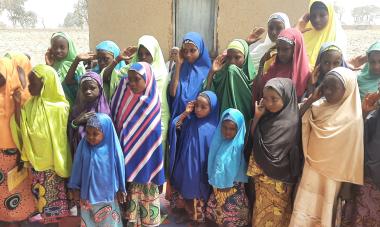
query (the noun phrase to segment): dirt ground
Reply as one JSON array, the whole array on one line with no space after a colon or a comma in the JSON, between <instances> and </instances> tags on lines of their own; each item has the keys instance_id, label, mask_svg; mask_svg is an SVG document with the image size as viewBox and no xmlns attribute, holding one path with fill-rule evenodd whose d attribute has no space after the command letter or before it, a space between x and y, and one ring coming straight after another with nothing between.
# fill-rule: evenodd
<instances>
[{"instance_id":1,"label":"dirt ground","mask_svg":"<svg viewBox=\"0 0 380 227\"><path fill-rule=\"evenodd\" d=\"M13 29L0 29L0 56L9 51L19 51L27 53L32 57L33 64L44 63L44 55L49 45L51 34L59 30L46 29L48 30L36 29L27 30ZM349 59L365 52L371 44L380 39L380 30L375 29L371 30L354 30L350 29L346 31L348 39L348 47L346 59ZM88 30L66 30L65 31L73 38L78 52L89 51L89 37Z\"/></svg>"}]
</instances>

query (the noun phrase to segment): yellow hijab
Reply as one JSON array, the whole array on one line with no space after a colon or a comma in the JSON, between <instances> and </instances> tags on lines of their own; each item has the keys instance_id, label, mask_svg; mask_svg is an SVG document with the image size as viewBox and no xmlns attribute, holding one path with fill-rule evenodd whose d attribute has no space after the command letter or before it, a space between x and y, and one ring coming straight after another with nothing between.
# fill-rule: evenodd
<instances>
[{"instance_id":1,"label":"yellow hijab","mask_svg":"<svg viewBox=\"0 0 380 227\"><path fill-rule=\"evenodd\" d=\"M363 129L363 124L361 104L358 85L356 81L356 77L352 71L343 67L339 67L332 70L329 74L332 73L342 80L345 88L345 93L341 101L337 104L331 105L323 98L314 103L310 109L305 114L302 119L302 136L305 159L311 166L314 169L324 176L340 182L350 182L356 184L363 184L364 154Z\"/></svg>"},{"instance_id":2,"label":"yellow hijab","mask_svg":"<svg viewBox=\"0 0 380 227\"><path fill-rule=\"evenodd\" d=\"M72 161L67 136L67 124L69 112L69 104L65 97L59 78L55 70L49 66L40 64L31 69L38 78L42 78L43 83L43 87L39 96L34 96L22 107L21 112L20 127L12 116L11 123L12 135L14 140L22 155L22 160L30 162L34 169L38 171L53 170L61 177L69 177L71 170L71 165Z\"/></svg>"},{"instance_id":3,"label":"yellow hijab","mask_svg":"<svg viewBox=\"0 0 380 227\"><path fill-rule=\"evenodd\" d=\"M321 45L327 42L333 42L337 43L342 50L345 55L345 52L347 43L347 39L345 34L339 21L334 10L333 2L330 0L310 0L309 7L309 13L312 5L316 2L320 2L324 4L328 10L328 15L329 17L328 22L325 28L319 31L315 30L310 21L306 24L306 29L310 28L313 30L304 33L304 40L306 47L310 65L313 68L315 65Z\"/></svg>"}]
</instances>

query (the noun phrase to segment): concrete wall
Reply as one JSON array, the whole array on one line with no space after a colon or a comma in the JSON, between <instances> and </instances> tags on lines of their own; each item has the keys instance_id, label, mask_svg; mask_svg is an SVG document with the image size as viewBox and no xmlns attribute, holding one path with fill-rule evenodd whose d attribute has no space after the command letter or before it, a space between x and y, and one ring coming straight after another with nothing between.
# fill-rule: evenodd
<instances>
[{"instance_id":1,"label":"concrete wall","mask_svg":"<svg viewBox=\"0 0 380 227\"><path fill-rule=\"evenodd\" d=\"M169 49L173 46L173 0L89 0L89 14L90 48L93 50L98 42L108 39L116 41L121 48L136 44L139 37L145 34L149 34L155 36L158 40L162 49L164 56L167 57ZM217 24L217 44L219 52L223 50L227 45L229 41L235 38L245 38L255 25L266 27L267 18L273 13L280 11L288 14L293 25L298 19L307 10L308 0L219 0Z\"/></svg>"}]
</instances>

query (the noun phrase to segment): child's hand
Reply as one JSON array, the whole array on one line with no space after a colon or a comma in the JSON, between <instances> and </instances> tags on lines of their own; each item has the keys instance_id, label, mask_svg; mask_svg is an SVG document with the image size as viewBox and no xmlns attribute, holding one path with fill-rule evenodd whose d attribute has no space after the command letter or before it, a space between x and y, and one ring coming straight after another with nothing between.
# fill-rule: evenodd
<instances>
[{"instance_id":1,"label":"child's hand","mask_svg":"<svg viewBox=\"0 0 380 227\"><path fill-rule=\"evenodd\" d=\"M226 62L226 58L225 56L221 54L222 55L217 56L213 62L212 66L212 70L213 72L217 72L219 71L225 66Z\"/></svg>"},{"instance_id":2,"label":"child's hand","mask_svg":"<svg viewBox=\"0 0 380 227\"><path fill-rule=\"evenodd\" d=\"M123 60L127 63L129 63L135 53L137 52L138 48L134 46L131 46L123 50L123 52L118 56L116 60L119 62L123 61Z\"/></svg>"},{"instance_id":3,"label":"child's hand","mask_svg":"<svg viewBox=\"0 0 380 227\"><path fill-rule=\"evenodd\" d=\"M118 191L117 194L117 199L119 203L123 204L127 202L127 194L126 192Z\"/></svg>"},{"instance_id":4,"label":"child's hand","mask_svg":"<svg viewBox=\"0 0 380 227\"><path fill-rule=\"evenodd\" d=\"M259 103L256 100L255 107L255 118L259 119L264 115L266 111L265 107L263 103L263 98L262 98Z\"/></svg>"},{"instance_id":5,"label":"child's hand","mask_svg":"<svg viewBox=\"0 0 380 227\"><path fill-rule=\"evenodd\" d=\"M348 63L350 69L354 71L362 70L363 66L368 60L367 55L362 55L355 57L349 60Z\"/></svg>"},{"instance_id":6,"label":"child's hand","mask_svg":"<svg viewBox=\"0 0 380 227\"><path fill-rule=\"evenodd\" d=\"M310 96L309 99L312 101L310 102L314 102L318 100L322 97L322 91L321 86L318 86L313 92Z\"/></svg>"},{"instance_id":7,"label":"child's hand","mask_svg":"<svg viewBox=\"0 0 380 227\"><path fill-rule=\"evenodd\" d=\"M304 33L311 30L313 29L311 28L306 29L306 26L310 19L310 15L309 13L305 13L299 20L296 25L295 28L301 32L302 33Z\"/></svg>"},{"instance_id":8,"label":"child's hand","mask_svg":"<svg viewBox=\"0 0 380 227\"><path fill-rule=\"evenodd\" d=\"M311 75L311 81L312 85L315 85L317 82L319 78L320 74L320 65L318 64L314 69Z\"/></svg>"},{"instance_id":9,"label":"child's hand","mask_svg":"<svg viewBox=\"0 0 380 227\"><path fill-rule=\"evenodd\" d=\"M22 96L21 93L21 88L17 89L13 92L12 97L15 105L19 107L21 106L22 99L21 96Z\"/></svg>"},{"instance_id":10,"label":"child's hand","mask_svg":"<svg viewBox=\"0 0 380 227\"><path fill-rule=\"evenodd\" d=\"M188 103L186 107L185 112L188 116L190 114L194 111L195 103L196 101L192 101Z\"/></svg>"},{"instance_id":11,"label":"child's hand","mask_svg":"<svg viewBox=\"0 0 380 227\"><path fill-rule=\"evenodd\" d=\"M96 54L95 54L91 52L86 52L88 53L81 53L77 55L77 59L80 61L87 61L94 60L96 58Z\"/></svg>"},{"instance_id":12,"label":"child's hand","mask_svg":"<svg viewBox=\"0 0 380 227\"><path fill-rule=\"evenodd\" d=\"M249 45L254 43L261 39L261 36L265 33L265 29L261 27L254 27L254 28L247 38L246 37L246 41Z\"/></svg>"},{"instance_id":13,"label":"child's hand","mask_svg":"<svg viewBox=\"0 0 380 227\"><path fill-rule=\"evenodd\" d=\"M47 65L52 66L54 63L54 56L51 50L51 48L48 48L47 52L45 54L45 61Z\"/></svg>"},{"instance_id":14,"label":"child's hand","mask_svg":"<svg viewBox=\"0 0 380 227\"><path fill-rule=\"evenodd\" d=\"M169 56L169 60L174 61L175 57L175 55L179 53L180 49L177 47L173 47L170 51Z\"/></svg>"},{"instance_id":15,"label":"child's hand","mask_svg":"<svg viewBox=\"0 0 380 227\"><path fill-rule=\"evenodd\" d=\"M91 112L83 112L77 117L73 120L73 123L76 125L83 125L87 123L88 119L96 115L97 114L93 111L89 111Z\"/></svg>"},{"instance_id":16,"label":"child's hand","mask_svg":"<svg viewBox=\"0 0 380 227\"><path fill-rule=\"evenodd\" d=\"M184 61L184 59L182 49L181 49L177 52L173 52L172 55L173 53L173 58L174 62L178 65L182 65Z\"/></svg>"},{"instance_id":17,"label":"child's hand","mask_svg":"<svg viewBox=\"0 0 380 227\"><path fill-rule=\"evenodd\" d=\"M362 103L362 109L363 113L367 114L368 113L374 110L375 110L379 107L378 102L380 99L380 93L376 92L374 93L370 93L366 95Z\"/></svg>"}]
</instances>

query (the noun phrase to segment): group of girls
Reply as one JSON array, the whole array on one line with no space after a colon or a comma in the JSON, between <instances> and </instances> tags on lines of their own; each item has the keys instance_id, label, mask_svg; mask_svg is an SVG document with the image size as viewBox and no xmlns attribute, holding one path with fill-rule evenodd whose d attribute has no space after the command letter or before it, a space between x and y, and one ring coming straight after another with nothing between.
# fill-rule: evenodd
<instances>
[{"instance_id":1,"label":"group of girls","mask_svg":"<svg viewBox=\"0 0 380 227\"><path fill-rule=\"evenodd\" d=\"M25 221L54 225L69 216L80 216L81 226L157 226L161 224L160 194L164 193L176 222L210 226L378 226L380 222L380 112L379 108L380 56L380 41L373 44L364 55L347 62L344 58L346 45L345 37L330 2L323 0L311 0L309 10L292 29L285 13L275 13L269 17L265 42L258 42L265 29L256 27L246 40L234 39L229 43L224 52L211 61L206 45L198 33L190 32L185 35L180 48L172 48L169 61L166 65L158 42L153 36L143 35L134 46L121 51L113 41L105 41L96 46L96 53L77 53L73 42L67 34L58 31L50 38L51 45L45 56L46 63L32 67L27 54L9 53L0 58L0 117L2 133L0 133L0 221L9 226L16 226Z\"/></svg>"}]
</instances>

